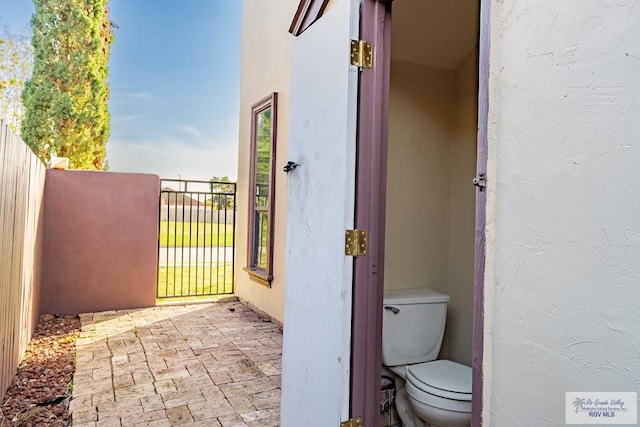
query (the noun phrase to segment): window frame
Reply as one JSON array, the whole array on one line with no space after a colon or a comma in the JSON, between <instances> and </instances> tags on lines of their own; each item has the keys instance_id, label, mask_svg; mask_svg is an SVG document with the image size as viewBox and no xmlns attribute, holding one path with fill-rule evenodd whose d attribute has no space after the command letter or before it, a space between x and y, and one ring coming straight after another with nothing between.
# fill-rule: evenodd
<instances>
[{"instance_id":1,"label":"window frame","mask_svg":"<svg viewBox=\"0 0 640 427\"><path fill-rule=\"evenodd\" d=\"M274 92L252 105L251 110L250 158L248 204L248 231L247 265L244 269L257 282L269 287L273 279L274 218L275 208L275 173L277 138L277 118L278 94ZM258 116L270 108L271 110L270 149L269 174L269 190L266 207L261 209L256 206L256 184ZM267 255L266 270L256 267L256 216L256 212L267 212Z\"/></svg>"},{"instance_id":2,"label":"window frame","mask_svg":"<svg viewBox=\"0 0 640 427\"><path fill-rule=\"evenodd\" d=\"M301 0L299 4L289 29L290 33L297 37L317 21L323 14L328 4L329 0Z\"/></svg>"}]
</instances>

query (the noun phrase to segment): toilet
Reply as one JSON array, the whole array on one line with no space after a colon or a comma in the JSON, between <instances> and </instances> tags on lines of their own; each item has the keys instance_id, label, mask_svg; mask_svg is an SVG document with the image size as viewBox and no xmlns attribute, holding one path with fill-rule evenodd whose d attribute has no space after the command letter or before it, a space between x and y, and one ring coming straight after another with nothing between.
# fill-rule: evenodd
<instances>
[{"instance_id":1,"label":"toilet","mask_svg":"<svg viewBox=\"0 0 640 427\"><path fill-rule=\"evenodd\" d=\"M449 296L429 289L422 288L385 291L383 309L382 364L395 375L396 387L396 408L404 427L464 427L471 425L471 390L472 370L468 366L448 360L437 360L444 334Z\"/></svg>"}]
</instances>

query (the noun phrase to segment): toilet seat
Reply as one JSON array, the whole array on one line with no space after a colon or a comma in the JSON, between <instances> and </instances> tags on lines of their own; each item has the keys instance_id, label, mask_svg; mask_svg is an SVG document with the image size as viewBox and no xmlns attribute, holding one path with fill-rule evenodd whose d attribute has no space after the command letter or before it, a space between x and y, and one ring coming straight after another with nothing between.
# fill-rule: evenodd
<instances>
[{"instance_id":1,"label":"toilet seat","mask_svg":"<svg viewBox=\"0 0 640 427\"><path fill-rule=\"evenodd\" d=\"M406 382L411 385L414 392L414 398L421 400L419 391L435 396L456 401L465 402L470 402L472 395L471 385L472 371L470 367L454 362L447 360L437 360L435 361L407 366L406 373Z\"/></svg>"}]
</instances>

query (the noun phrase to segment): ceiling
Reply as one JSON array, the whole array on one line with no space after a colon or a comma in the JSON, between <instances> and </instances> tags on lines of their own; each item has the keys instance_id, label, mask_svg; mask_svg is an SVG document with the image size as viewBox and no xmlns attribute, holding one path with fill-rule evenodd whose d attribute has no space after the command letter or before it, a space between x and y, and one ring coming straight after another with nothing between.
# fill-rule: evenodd
<instances>
[{"instance_id":1,"label":"ceiling","mask_svg":"<svg viewBox=\"0 0 640 427\"><path fill-rule=\"evenodd\" d=\"M392 4L392 59L417 63L439 68L454 69L476 44L478 38L479 24L479 0L395 0Z\"/></svg>"}]
</instances>

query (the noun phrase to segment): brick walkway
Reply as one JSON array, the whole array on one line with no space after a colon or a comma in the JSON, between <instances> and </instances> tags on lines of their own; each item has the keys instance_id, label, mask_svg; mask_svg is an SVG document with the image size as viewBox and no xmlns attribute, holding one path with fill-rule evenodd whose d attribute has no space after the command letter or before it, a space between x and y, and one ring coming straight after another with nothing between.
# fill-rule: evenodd
<instances>
[{"instance_id":1,"label":"brick walkway","mask_svg":"<svg viewBox=\"0 0 640 427\"><path fill-rule=\"evenodd\" d=\"M168 306L146 309L82 314L82 334L77 343L77 362L71 406L73 425L78 427L129 426L279 426L281 355L282 334L277 326L264 320L239 302L226 303L180 306Z\"/></svg>"}]
</instances>

